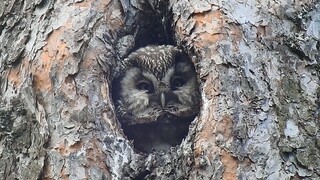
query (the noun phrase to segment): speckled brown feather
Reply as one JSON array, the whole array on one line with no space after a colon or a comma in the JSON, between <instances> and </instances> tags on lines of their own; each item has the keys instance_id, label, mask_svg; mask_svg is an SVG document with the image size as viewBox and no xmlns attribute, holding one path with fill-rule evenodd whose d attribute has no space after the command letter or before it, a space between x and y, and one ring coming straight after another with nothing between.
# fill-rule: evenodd
<instances>
[{"instance_id":1,"label":"speckled brown feather","mask_svg":"<svg viewBox=\"0 0 320 180\"><path fill-rule=\"evenodd\" d=\"M142 48L134 52L127 57L124 61L124 65L126 68L137 67L149 72L153 74L159 79L163 78L168 69L172 67L175 62L175 58L177 54L181 53L181 50L180 50L173 46L169 45L164 45L160 46L148 46L144 48Z\"/></svg>"}]
</instances>

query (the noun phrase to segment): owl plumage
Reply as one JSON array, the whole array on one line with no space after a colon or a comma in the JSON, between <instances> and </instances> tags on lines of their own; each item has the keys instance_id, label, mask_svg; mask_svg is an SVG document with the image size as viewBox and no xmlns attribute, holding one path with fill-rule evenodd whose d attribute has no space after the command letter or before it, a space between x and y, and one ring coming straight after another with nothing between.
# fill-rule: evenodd
<instances>
[{"instance_id":1,"label":"owl plumage","mask_svg":"<svg viewBox=\"0 0 320 180\"><path fill-rule=\"evenodd\" d=\"M193 64L185 53L179 49L170 45L155 46L151 45L140 49L130 54L127 58L123 60L122 76L116 80L115 101L118 119L125 128L130 126L159 123L163 125L161 129L151 130L153 133L158 131L167 135L172 133L176 129L175 124L180 124L177 128L179 129L181 125L187 130L191 120L195 117L199 111L200 95L195 70ZM176 139L171 137L165 137L161 139ZM171 145L176 143L168 143Z\"/></svg>"},{"instance_id":2,"label":"owl plumage","mask_svg":"<svg viewBox=\"0 0 320 180\"><path fill-rule=\"evenodd\" d=\"M167 45L160 46L149 46L139 49L128 56L123 62L125 66L123 76L120 80L120 91L118 95L118 111L120 121L127 124L138 124L164 120L169 120L172 118L180 118L192 116L198 113L200 96L196 77L196 73L192 64L186 55L179 49L173 46Z\"/></svg>"}]
</instances>

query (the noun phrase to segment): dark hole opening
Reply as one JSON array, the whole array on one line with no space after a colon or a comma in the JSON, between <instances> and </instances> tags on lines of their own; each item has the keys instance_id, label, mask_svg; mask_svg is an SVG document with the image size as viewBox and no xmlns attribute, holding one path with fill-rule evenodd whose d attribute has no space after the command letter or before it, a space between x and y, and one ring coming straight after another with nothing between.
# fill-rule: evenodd
<instances>
[{"instance_id":1,"label":"dark hole opening","mask_svg":"<svg viewBox=\"0 0 320 180\"><path fill-rule=\"evenodd\" d=\"M118 119L121 124L123 131L127 138L133 142L134 148L140 152L147 153L154 151L168 151L172 147L179 145L187 135L189 130L189 126L199 112L199 106L193 108L193 112L187 116L183 114L180 116L175 116L164 114L156 120L149 122L132 124L128 121L132 120L133 112L123 112L123 101L119 102L122 97L121 92L127 87L121 87L121 81L124 77L126 72L122 72L120 76L114 78L112 82L112 97L115 104ZM167 2L161 2L160 0L158 7L155 11L149 10L152 12L145 11L140 13L136 20L137 21L131 24L136 24L135 29L130 30L135 33L135 45L130 52L133 52L142 47L150 45L175 45L174 36L171 24L172 24L172 14L168 9ZM187 83L185 79L179 78L169 80L174 84L168 87L171 87L173 92L177 90ZM151 96L158 91L157 87L152 87L152 84L138 84L137 89L142 90L149 90L149 87L155 88L146 93ZM170 92L168 96L162 95L166 98L166 102L172 99L179 99ZM196 77L194 67L189 57L185 59L191 66ZM195 101L200 102L201 99L197 83L196 90L199 96ZM173 105L169 104L166 108L178 108ZM132 91L132 96L134 96L136 92ZM161 101L161 96L159 96L159 101ZM145 8L151 8L146 6ZM171 95L173 98L170 99Z\"/></svg>"},{"instance_id":2,"label":"dark hole opening","mask_svg":"<svg viewBox=\"0 0 320 180\"><path fill-rule=\"evenodd\" d=\"M147 124L131 125L133 126L124 125L122 126L125 134L131 140L133 140L134 148L142 152L146 152L148 153L154 151L168 151L172 147L179 145L186 136L188 134L189 126L193 118L186 119L174 120L167 123L157 122Z\"/></svg>"}]
</instances>

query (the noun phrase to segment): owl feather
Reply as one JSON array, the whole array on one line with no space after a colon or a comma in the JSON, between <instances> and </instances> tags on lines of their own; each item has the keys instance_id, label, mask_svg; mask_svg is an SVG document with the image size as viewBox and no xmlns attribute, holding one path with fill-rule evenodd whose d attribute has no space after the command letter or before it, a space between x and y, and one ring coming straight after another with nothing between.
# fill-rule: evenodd
<instances>
[{"instance_id":1,"label":"owl feather","mask_svg":"<svg viewBox=\"0 0 320 180\"><path fill-rule=\"evenodd\" d=\"M128 125L137 124L149 123L157 121L162 121L166 122L171 120L180 119L184 119L195 116L199 110L199 100L200 95L197 82L195 69L190 60L182 51L176 47L169 45L158 46L152 45L137 50L124 59L123 64L123 72L120 78L117 79L119 88L116 97L117 114L120 121Z\"/></svg>"}]
</instances>

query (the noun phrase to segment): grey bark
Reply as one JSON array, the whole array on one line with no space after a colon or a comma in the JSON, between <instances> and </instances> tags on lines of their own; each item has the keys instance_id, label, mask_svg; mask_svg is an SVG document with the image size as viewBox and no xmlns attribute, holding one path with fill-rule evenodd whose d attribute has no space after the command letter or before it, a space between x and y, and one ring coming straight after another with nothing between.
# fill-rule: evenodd
<instances>
[{"instance_id":1,"label":"grey bark","mask_svg":"<svg viewBox=\"0 0 320 180\"><path fill-rule=\"evenodd\" d=\"M62 2L48 0L36 1L19 0L11 1L5 0L0 3L0 172L0 179L144 179L319 179L320 173L320 123L320 65L320 1L212 1L172 0L168 2L123 0L105 1L83 1L79 0ZM202 97L202 106L200 114L191 124L189 134L179 147L173 147L169 153L157 152L149 154L138 153L122 132L121 127L116 118L111 95L111 81L120 69L117 62L136 47L154 43L149 33L152 29L159 34L158 40L162 43L175 43L189 52L198 71ZM152 22L152 17L165 23ZM173 25L172 32L165 22Z\"/></svg>"}]
</instances>

